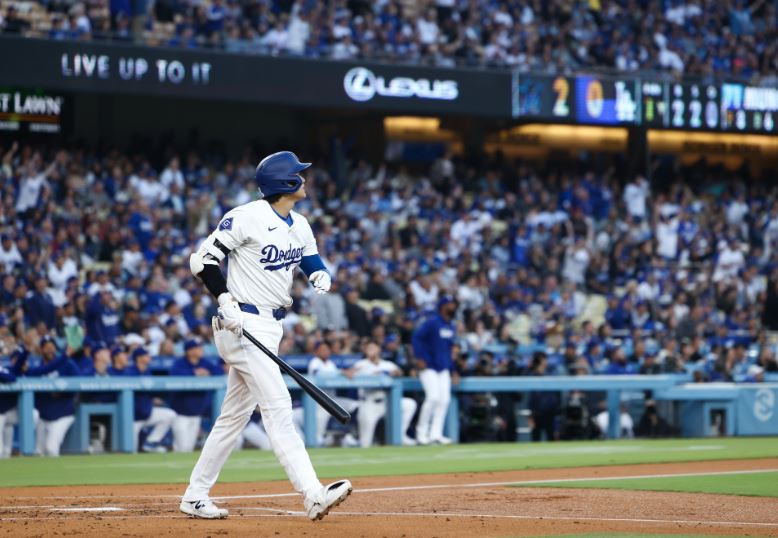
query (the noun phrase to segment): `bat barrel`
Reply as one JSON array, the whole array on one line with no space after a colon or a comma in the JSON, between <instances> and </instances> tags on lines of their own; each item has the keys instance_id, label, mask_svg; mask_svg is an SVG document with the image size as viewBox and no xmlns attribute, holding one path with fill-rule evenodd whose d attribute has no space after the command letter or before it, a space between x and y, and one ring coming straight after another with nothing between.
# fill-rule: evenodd
<instances>
[{"instance_id":1,"label":"bat barrel","mask_svg":"<svg viewBox=\"0 0 778 538\"><path fill-rule=\"evenodd\" d=\"M243 328L242 334L253 344L257 347L279 366L280 369L294 379L303 390L308 394L323 408L338 421L344 424L348 423L352 416L327 394L279 357L272 352L252 335Z\"/></svg>"}]
</instances>

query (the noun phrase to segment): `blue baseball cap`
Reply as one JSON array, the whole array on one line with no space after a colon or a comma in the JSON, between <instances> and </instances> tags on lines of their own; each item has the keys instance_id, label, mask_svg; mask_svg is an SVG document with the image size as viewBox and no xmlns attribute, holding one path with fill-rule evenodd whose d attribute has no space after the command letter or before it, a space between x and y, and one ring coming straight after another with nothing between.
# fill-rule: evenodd
<instances>
[{"instance_id":1,"label":"blue baseball cap","mask_svg":"<svg viewBox=\"0 0 778 538\"><path fill-rule=\"evenodd\" d=\"M110 353L112 358L120 353L125 352L125 350L123 346L119 345L116 345L111 348Z\"/></svg>"},{"instance_id":2,"label":"blue baseball cap","mask_svg":"<svg viewBox=\"0 0 778 538\"><path fill-rule=\"evenodd\" d=\"M202 346L201 345L200 341L195 339L190 339L185 342L184 346L184 350L187 351L194 348Z\"/></svg>"},{"instance_id":3,"label":"blue baseball cap","mask_svg":"<svg viewBox=\"0 0 778 538\"><path fill-rule=\"evenodd\" d=\"M149 355L149 353L146 349L142 347L139 347L134 350L133 351L131 355L132 359L135 360L139 357L146 355Z\"/></svg>"},{"instance_id":4,"label":"blue baseball cap","mask_svg":"<svg viewBox=\"0 0 778 538\"><path fill-rule=\"evenodd\" d=\"M46 343L51 343L55 345L56 348L56 342L53 337L49 336L51 335L45 334L47 335L42 336L39 341L39 347L43 347Z\"/></svg>"},{"instance_id":5,"label":"blue baseball cap","mask_svg":"<svg viewBox=\"0 0 778 538\"><path fill-rule=\"evenodd\" d=\"M110 349L108 345L103 341L95 341L92 346L91 348L92 356L96 355L99 351L104 350L108 350Z\"/></svg>"},{"instance_id":6,"label":"blue baseball cap","mask_svg":"<svg viewBox=\"0 0 778 538\"><path fill-rule=\"evenodd\" d=\"M438 303L438 309L439 309L448 304L456 302L453 296L449 295L444 295L439 298Z\"/></svg>"}]
</instances>

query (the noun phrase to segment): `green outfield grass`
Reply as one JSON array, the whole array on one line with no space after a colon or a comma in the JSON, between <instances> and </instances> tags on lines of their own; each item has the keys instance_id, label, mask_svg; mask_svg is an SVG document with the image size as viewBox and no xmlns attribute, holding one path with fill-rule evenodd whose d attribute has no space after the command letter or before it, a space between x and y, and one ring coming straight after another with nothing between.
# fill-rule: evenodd
<instances>
[{"instance_id":1,"label":"green outfield grass","mask_svg":"<svg viewBox=\"0 0 778 538\"><path fill-rule=\"evenodd\" d=\"M369 449L311 449L312 458L320 477L346 477L461 472L475 472L605 465L778 457L778 438L713 438L704 439L637 441L632 440L616 441L527 444L478 444L418 447L377 447ZM119 454L72 456L56 458L22 457L0 460L0 486L157 483L185 483L199 453L183 454ZM246 482L286 479L272 452L246 450L233 453L219 478L224 482Z\"/></svg>"},{"instance_id":2,"label":"green outfield grass","mask_svg":"<svg viewBox=\"0 0 778 538\"><path fill-rule=\"evenodd\" d=\"M778 497L778 472L755 473L680 477L653 477L630 479L604 480L587 480L567 482L553 482L529 485L526 487L592 488L656 491L688 492L693 493L709 493L733 495Z\"/></svg>"}]
</instances>

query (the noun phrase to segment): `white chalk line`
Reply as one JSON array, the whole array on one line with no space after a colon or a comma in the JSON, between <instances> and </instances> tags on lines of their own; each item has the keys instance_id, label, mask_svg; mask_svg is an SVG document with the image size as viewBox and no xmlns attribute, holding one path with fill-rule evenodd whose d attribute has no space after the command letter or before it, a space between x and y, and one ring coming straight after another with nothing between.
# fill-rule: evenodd
<instances>
[{"instance_id":1,"label":"white chalk line","mask_svg":"<svg viewBox=\"0 0 778 538\"><path fill-rule=\"evenodd\" d=\"M49 511L54 512L72 512L76 513L81 512L113 512L124 511L127 509L113 506L105 506L103 507L79 507L57 508L50 508Z\"/></svg>"},{"instance_id":2,"label":"white chalk line","mask_svg":"<svg viewBox=\"0 0 778 538\"><path fill-rule=\"evenodd\" d=\"M670 473L662 474L583 478L544 479L517 481L483 482L464 484L439 484L412 486L403 486L376 488L367 488L355 489L353 493L373 493L420 490L440 489L493 487L564 483L588 481L630 480L637 479L684 477L713 476L721 476L741 474L756 474L768 472L778 472L778 468L737 471L723 471L688 473ZM213 497L213 500L224 501L243 499L256 499L294 496L298 494L284 493L286 494L264 494L227 496Z\"/></svg>"},{"instance_id":3,"label":"white chalk line","mask_svg":"<svg viewBox=\"0 0 778 538\"><path fill-rule=\"evenodd\" d=\"M761 469L675 473L587 477L509 481L482 482L461 484L436 484L412 486L401 486L374 488L365 488L355 489L353 493L374 493L439 489L495 487L566 483L588 481L633 480L642 479L684 477L721 476L778 472L778 468L767 468ZM164 499L181 498L181 495L166 494L168 495L104 495L76 496L52 496L42 497L26 496L14 497L18 499L76 499L80 500L91 499ZM222 501L249 499L267 499L291 497L299 497L298 492L288 493L258 494L250 495L215 496L211 500ZM0 510L19 508L15 506L0 506Z\"/></svg>"},{"instance_id":4,"label":"white chalk line","mask_svg":"<svg viewBox=\"0 0 778 538\"><path fill-rule=\"evenodd\" d=\"M573 521L666 524L723 527L757 527L778 528L778 523L698 520L672 519L598 517L508 515L446 512L350 512L340 511L331 513L330 516L351 517L379 516L388 517L427 517L438 518L442 517L503 519L545 521ZM101 516L101 520L114 519L118 520L141 519L191 519L186 516L176 515L118 515L116 516ZM242 514L240 518L256 518L267 517L272 518L287 517L304 518L306 513L269 509L265 509L283 513L267 514ZM15 517L11 518L0 518L0 521L58 520L62 522L62 517Z\"/></svg>"}]
</instances>

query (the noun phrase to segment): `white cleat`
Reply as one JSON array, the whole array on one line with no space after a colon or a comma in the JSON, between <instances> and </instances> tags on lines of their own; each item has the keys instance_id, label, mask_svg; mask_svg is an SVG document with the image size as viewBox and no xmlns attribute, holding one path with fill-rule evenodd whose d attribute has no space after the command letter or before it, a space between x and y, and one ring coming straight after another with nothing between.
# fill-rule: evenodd
<instances>
[{"instance_id":1,"label":"white cleat","mask_svg":"<svg viewBox=\"0 0 778 538\"><path fill-rule=\"evenodd\" d=\"M307 517L313 521L319 520L326 516L332 508L336 507L350 495L353 489L349 480L340 480L322 488L320 494L315 497L311 498L305 500L304 504L306 511Z\"/></svg>"},{"instance_id":2,"label":"white cleat","mask_svg":"<svg viewBox=\"0 0 778 538\"><path fill-rule=\"evenodd\" d=\"M448 445L452 444L452 440L448 437L442 436L442 437L432 440L432 444Z\"/></svg>"},{"instance_id":3,"label":"white cleat","mask_svg":"<svg viewBox=\"0 0 778 538\"><path fill-rule=\"evenodd\" d=\"M225 519L228 515L228 510L223 508L219 508L209 499L193 501L186 501L182 500L180 504L180 511L193 517L205 519Z\"/></svg>"},{"instance_id":4,"label":"white cleat","mask_svg":"<svg viewBox=\"0 0 778 538\"><path fill-rule=\"evenodd\" d=\"M403 438L402 444L405 446L415 446L419 443L416 440L409 436L405 435Z\"/></svg>"}]
</instances>

